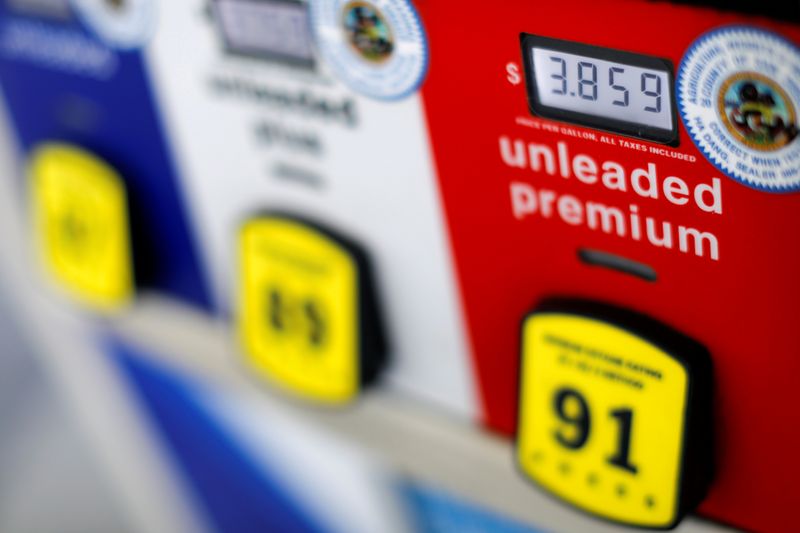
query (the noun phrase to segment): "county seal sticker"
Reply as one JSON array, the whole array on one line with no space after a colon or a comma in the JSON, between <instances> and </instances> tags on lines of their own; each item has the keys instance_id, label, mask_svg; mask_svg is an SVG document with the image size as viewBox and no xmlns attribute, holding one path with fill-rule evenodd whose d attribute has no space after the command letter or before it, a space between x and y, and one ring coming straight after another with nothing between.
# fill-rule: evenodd
<instances>
[{"instance_id":1,"label":"county seal sticker","mask_svg":"<svg viewBox=\"0 0 800 533\"><path fill-rule=\"evenodd\" d=\"M118 49L131 49L140 47L147 41L152 33L154 25L156 6L153 0L71 0L72 5L88 28L110 47Z\"/></svg>"},{"instance_id":2,"label":"county seal sticker","mask_svg":"<svg viewBox=\"0 0 800 533\"><path fill-rule=\"evenodd\" d=\"M414 92L422 81L427 70L427 43L419 17L411 3L406 0L377 0L373 1L351 0L311 0L310 5L312 27L320 54L335 75L354 91L379 100L398 100Z\"/></svg>"},{"instance_id":3,"label":"county seal sticker","mask_svg":"<svg viewBox=\"0 0 800 533\"><path fill-rule=\"evenodd\" d=\"M677 81L679 108L685 125L694 143L717 168L728 176L752 188L773 192L788 192L800 190L800 141L798 137L798 108L800 101L800 49L780 36L754 27L730 26L707 33L692 44L680 64Z\"/></svg>"}]
</instances>

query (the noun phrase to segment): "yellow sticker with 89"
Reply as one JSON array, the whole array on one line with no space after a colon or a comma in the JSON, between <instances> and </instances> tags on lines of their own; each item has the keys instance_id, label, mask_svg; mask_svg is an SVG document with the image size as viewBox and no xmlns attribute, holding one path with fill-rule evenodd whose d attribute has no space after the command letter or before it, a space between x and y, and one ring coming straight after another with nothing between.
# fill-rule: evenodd
<instances>
[{"instance_id":1,"label":"yellow sticker with 89","mask_svg":"<svg viewBox=\"0 0 800 533\"><path fill-rule=\"evenodd\" d=\"M521 395L517 444L517 460L523 471L539 484L561 498L585 510L611 520L649 527L667 527L673 524L679 511L680 479L688 382L685 368L679 362L650 342L615 325L584 316L551 312L529 315L523 326Z\"/></svg>"},{"instance_id":2,"label":"yellow sticker with 89","mask_svg":"<svg viewBox=\"0 0 800 533\"><path fill-rule=\"evenodd\" d=\"M247 221L240 231L240 267L239 334L247 359L252 367L271 381L295 394L320 403L333 404L346 403L357 394L359 387L359 341L358 270L355 260L349 252L332 238L309 226L294 220L278 217L264 217Z\"/></svg>"},{"instance_id":3,"label":"yellow sticker with 89","mask_svg":"<svg viewBox=\"0 0 800 533\"><path fill-rule=\"evenodd\" d=\"M88 152L72 146L60 144L47 144L36 151L31 162L31 201L37 243L45 266L59 284L80 300L100 310L114 309L127 303L132 296L134 287L126 192L122 178L106 163Z\"/></svg>"}]
</instances>

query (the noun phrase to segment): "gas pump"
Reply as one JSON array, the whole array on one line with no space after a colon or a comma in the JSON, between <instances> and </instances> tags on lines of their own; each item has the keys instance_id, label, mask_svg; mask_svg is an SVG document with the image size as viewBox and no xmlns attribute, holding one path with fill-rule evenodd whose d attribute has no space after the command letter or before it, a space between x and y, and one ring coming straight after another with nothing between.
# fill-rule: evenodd
<instances>
[{"instance_id":1,"label":"gas pump","mask_svg":"<svg viewBox=\"0 0 800 533\"><path fill-rule=\"evenodd\" d=\"M800 166L797 115L800 98L797 12L774 18L775 5L765 6L762 14L736 12L709 5L679 5L668 2L575 2L571 4L517 1L479 9L458 9L430 2L418 3L431 51L430 73L422 89L488 427L516 438L519 473L581 509L615 521L650 527L671 527L698 503L698 513L742 527L778 532L794 519L797 439L791 390L798 363L793 321L800 253L787 240L800 226L797 216Z\"/></svg>"}]
</instances>

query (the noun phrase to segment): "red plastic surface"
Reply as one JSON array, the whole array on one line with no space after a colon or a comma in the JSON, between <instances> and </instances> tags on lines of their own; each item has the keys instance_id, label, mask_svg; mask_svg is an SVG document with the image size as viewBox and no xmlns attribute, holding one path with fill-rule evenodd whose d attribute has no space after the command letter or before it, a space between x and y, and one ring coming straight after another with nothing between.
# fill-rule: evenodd
<instances>
[{"instance_id":1,"label":"red plastic surface","mask_svg":"<svg viewBox=\"0 0 800 533\"><path fill-rule=\"evenodd\" d=\"M519 324L524 315L546 296L576 296L628 307L651 316L700 341L711 351L715 366L716 478L700 513L746 528L784 532L800 506L799 422L795 389L800 367L797 305L800 294L800 193L777 194L754 190L722 174L696 149L679 116L680 146L673 148L534 117L527 108L519 35L523 32L653 55L671 60L676 70L686 50L701 34L725 24L750 24L776 32L795 43L800 42L800 28L771 20L660 2L571 0L560 2L513 0L499 3L459 4L421 0L417 2L430 43L430 68L423 95L470 333L488 428L510 435L515 430ZM599 163L610 160L622 164L628 172L655 162L660 183L667 176L680 176L691 187L720 178L722 214L704 212L693 203L674 205L661 196L657 200L576 180L505 164L498 145L502 137L556 147L563 140L571 154L588 154ZM511 209L510 183L514 181L622 209L636 203L642 216L715 233L719 243L719 260L664 248L538 215L516 220ZM608 251L651 265L659 275L656 283L580 262L576 254L581 246ZM695 163L621 146L623 141L664 149L671 155L695 156ZM616 146L572 136L589 131L614 141ZM515 85L508 80L508 63L518 67L523 82Z\"/></svg>"}]
</instances>

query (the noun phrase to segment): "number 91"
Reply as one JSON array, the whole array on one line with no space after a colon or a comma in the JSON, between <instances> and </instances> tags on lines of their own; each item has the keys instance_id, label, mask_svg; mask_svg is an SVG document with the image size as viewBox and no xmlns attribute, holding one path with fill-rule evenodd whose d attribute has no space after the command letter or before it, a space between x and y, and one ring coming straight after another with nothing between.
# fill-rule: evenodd
<instances>
[{"instance_id":1,"label":"number 91","mask_svg":"<svg viewBox=\"0 0 800 533\"><path fill-rule=\"evenodd\" d=\"M555 432L555 438L560 445L571 450L579 450L589 441L592 424L589 406L583 395L573 388L564 387L557 390L553 399L553 406L556 416L567 426L558 428ZM616 449L612 455L607 458L607 462L613 466L634 474L638 473L638 467L630 462L630 445L633 420L633 411L629 408L618 408L610 411L608 416L617 421L619 429Z\"/></svg>"}]
</instances>

